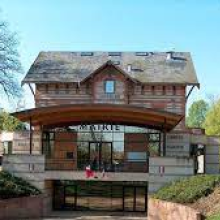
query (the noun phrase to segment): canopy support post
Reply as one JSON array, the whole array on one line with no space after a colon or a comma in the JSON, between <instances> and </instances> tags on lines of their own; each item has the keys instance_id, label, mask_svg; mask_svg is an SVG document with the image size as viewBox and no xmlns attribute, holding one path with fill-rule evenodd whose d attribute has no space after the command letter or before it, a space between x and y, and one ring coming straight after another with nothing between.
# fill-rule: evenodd
<instances>
[{"instance_id":1,"label":"canopy support post","mask_svg":"<svg viewBox=\"0 0 220 220\"><path fill-rule=\"evenodd\" d=\"M32 154L32 148L33 138L33 134L32 123L32 119L30 116L30 138L29 136L30 140L30 147L29 145L30 149L29 150L31 151L29 152L31 156Z\"/></svg>"},{"instance_id":2,"label":"canopy support post","mask_svg":"<svg viewBox=\"0 0 220 220\"><path fill-rule=\"evenodd\" d=\"M166 125L166 118L164 119L163 132L163 156L166 156L166 127L165 129Z\"/></svg>"},{"instance_id":3,"label":"canopy support post","mask_svg":"<svg viewBox=\"0 0 220 220\"><path fill-rule=\"evenodd\" d=\"M163 156L166 156L166 132L164 129L163 134Z\"/></svg>"}]
</instances>

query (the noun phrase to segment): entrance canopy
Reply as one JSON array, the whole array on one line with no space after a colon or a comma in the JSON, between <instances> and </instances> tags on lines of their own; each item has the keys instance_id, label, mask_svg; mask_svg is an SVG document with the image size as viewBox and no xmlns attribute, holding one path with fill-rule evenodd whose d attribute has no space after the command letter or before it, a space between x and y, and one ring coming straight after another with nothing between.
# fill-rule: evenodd
<instances>
[{"instance_id":1,"label":"entrance canopy","mask_svg":"<svg viewBox=\"0 0 220 220\"><path fill-rule=\"evenodd\" d=\"M31 125L35 126L39 125L48 128L59 127L63 126L76 125L87 123L97 124L102 123L107 123L136 126L152 128L158 130L169 131L173 129L181 120L184 116L164 111L160 111L153 109L147 108L128 105L104 104L73 104L71 105L67 105L55 106L36 108L18 112L10 114L15 117L24 122L31 122Z\"/></svg>"}]
</instances>

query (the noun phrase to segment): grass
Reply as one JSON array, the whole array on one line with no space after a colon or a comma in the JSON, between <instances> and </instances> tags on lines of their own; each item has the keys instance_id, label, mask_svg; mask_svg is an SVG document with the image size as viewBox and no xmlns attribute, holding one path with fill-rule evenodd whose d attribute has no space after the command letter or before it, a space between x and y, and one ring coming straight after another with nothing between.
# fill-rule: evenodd
<instances>
[{"instance_id":1,"label":"grass","mask_svg":"<svg viewBox=\"0 0 220 220\"><path fill-rule=\"evenodd\" d=\"M199 175L190 177L186 178L183 178L177 181L172 182L172 183L167 185L162 188L156 193L153 196L153 198L180 203L192 203L199 199L200 198L208 195L212 193L213 192L215 187L220 185L220 175ZM219 219L220 220L220 216Z\"/></svg>"},{"instance_id":2,"label":"grass","mask_svg":"<svg viewBox=\"0 0 220 220\"><path fill-rule=\"evenodd\" d=\"M220 220L220 213L218 214L216 216L216 214L206 218L206 220Z\"/></svg>"},{"instance_id":3,"label":"grass","mask_svg":"<svg viewBox=\"0 0 220 220\"><path fill-rule=\"evenodd\" d=\"M35 187L30 184L24 180L20 178L16 177L9 173L4 171L0 172L0 199L5 199L21 197L26 196L35 195L39 195L41 192Z\"/></svg>"}]
</instances>

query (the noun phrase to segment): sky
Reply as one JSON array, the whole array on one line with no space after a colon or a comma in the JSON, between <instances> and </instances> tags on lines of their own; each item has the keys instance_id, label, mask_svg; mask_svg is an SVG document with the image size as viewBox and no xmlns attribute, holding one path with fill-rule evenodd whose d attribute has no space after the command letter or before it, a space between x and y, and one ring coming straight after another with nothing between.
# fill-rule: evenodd
<instances>
[{"instance_id":1,"label":"sky","mask_svg":"<svg viewBox=\"0 0 220 220\"><path fill-rule=\"evenodd\" d=\"M189 99L189 104L196 100L203 98L207 99L211 95L220 95L220 19L220 0L40 0L36 1L24 0L0 0L0 17L9 22L11 30L17 32L20 43L19 50L21 61L25 74L40 51L132 51L187 51L191 52L198 78L201 85L200 90L195 89ZM27 86L24 86L26 108L33 107L33 98ZM16 100L13 105L6 100L0 100L0 103L3 107L12 111L15 107ZM25 76L19 76L20 80Z\"/></svg>"}]
</instances>

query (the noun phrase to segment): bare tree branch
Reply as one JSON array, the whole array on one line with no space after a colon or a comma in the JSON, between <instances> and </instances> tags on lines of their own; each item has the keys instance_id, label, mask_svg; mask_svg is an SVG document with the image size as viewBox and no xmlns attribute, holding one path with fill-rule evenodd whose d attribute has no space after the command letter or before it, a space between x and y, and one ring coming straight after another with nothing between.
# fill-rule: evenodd
<instances>
[{"instance_id":1,"label":"bare tree branch","mask_svg":"<svg viewBox=\"0 0 220 220\"><path fill-rule=\"evenodd\" d=\"M8 98L12 97L19 97L21 94L21 88L18 82L18 76L22 71L21 62L20 64L18 49L18 42L17 38L16 33L10 31L8 27L8 23L0 20L0 95L6 94Z\"/></svg>"}]
</instances>

